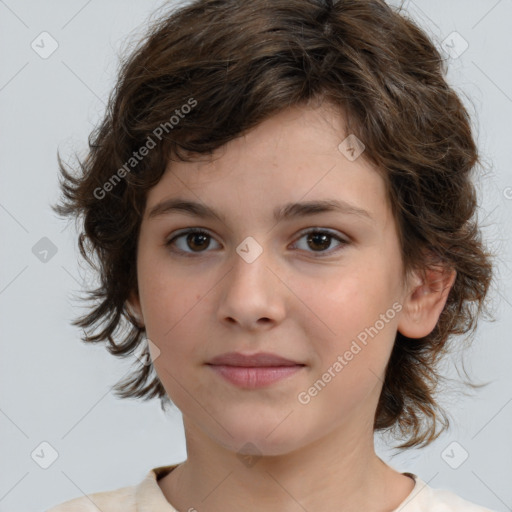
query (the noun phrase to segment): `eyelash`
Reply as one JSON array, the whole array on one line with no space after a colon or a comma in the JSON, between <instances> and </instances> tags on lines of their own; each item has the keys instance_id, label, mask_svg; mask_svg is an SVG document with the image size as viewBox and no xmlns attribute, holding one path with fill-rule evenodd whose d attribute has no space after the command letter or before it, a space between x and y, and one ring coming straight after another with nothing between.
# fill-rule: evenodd
<instances>
[{"instance_id":1,"label":"eyelash","mask_svg":"<svg viewBox=\"0 0 512 512\"><path fill-rule=\"evenodd\" d=\"M348 240L342 238L326 229L317 228L313 228L302 232L297 240L299 240L306 235L319 233L326 234L331 238L340 242L340 246L334 250L324 251L305 251L307 252L311 252L315 258L320 258L325 257L337 252L350 243ZM203 234L211 238L213 238L207 231L201 228L191 228L180 232L165 242L165 247L171 247L177 239L181 238L193 233L196 234ZM171 251L186 257L198 257L203 253L209 251L190 252L175 248Z\"/></svg>"}]
</instances>

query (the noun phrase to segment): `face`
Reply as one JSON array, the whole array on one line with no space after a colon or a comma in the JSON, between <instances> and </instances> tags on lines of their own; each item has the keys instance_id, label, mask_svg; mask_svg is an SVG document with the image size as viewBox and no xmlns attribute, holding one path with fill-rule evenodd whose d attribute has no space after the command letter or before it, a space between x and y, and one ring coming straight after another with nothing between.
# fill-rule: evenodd
<instances>
[{"instance_id":1,"label":"face","mask_svg":"<svg viewBox=\"0 0 512 512\"><path fill-rule=\"evenodd\" d=\"M182 411L185 421L217 444L237 452L249 441L265 455L284 454L334 432L370 433L387 363L399 325L406 288L401 278L402 264L396 226L387 200L383 178L364 158L364 153L353 161L339 146L344 139L341 116L323 105L316 108L292 108L266 120L250 132L219 149L213 157L191 162L171 161L159 184L150 190L140 232L137 259L139 294L130 305L142 316L157 373L173 403ZM271 353L297 364L280 370L232 370L237 383L225 377L225 367L208 365L214 357L231 352L247 354ZM217 216L200 216L189 208L162 207L163 202L176 199L209 207ZM345 202L355 209L299 208L284 209L290 203ZM270 383L262 379L280 372L281 378ZM290 215L275 218L273 213L285 211Z\"/></svg>"}]
</instances>

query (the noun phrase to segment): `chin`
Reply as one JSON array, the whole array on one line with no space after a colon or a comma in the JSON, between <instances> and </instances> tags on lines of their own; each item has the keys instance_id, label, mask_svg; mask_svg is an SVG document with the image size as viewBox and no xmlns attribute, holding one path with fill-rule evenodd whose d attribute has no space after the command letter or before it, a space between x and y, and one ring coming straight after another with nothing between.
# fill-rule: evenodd
<instances>
[{"instance_id":1,"label":"chin","mask_svg":"<svg viewBox=\"0 0 512 512\"><path fill-rule=\"evenodd\" d=\"M268 424L250 425L238 425L238 429L233 426L225 426L231 436L222 430L221 439L217 438L214 441L240 456L252 456L256 457L267 456L276 456L285 455L299 448L307 443L306 438L298 432L298 429L290 425L276 428L276 422L269 422Z\"/></svg>"}]
</instances>

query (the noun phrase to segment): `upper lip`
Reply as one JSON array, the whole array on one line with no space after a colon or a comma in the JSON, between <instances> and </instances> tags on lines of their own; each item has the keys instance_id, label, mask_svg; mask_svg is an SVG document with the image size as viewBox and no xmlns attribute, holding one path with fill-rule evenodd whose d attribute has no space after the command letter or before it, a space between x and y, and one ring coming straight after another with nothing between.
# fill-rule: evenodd
<instances>
[{"instance_id":1,"label":"upper lip","mask_svg":"<svg viewBox=\"0 0 512 512\"><path fill-rule=\"evenodd\" d=\"M205 364L216 365L221 365L247 367L263 367L304 365L302 364L271 353L260 353L249 355L245 355L241 353L231 352L218 355Z\"/></svg>"}]
</instances>

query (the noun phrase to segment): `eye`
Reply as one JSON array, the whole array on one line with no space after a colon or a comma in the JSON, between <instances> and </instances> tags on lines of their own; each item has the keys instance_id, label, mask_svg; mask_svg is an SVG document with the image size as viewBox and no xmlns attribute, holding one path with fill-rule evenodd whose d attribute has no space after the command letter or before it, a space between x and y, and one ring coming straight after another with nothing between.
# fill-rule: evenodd
<instances>
[{"instance_id":1,"label":"eye","mask_svg":"<svg viewBox=\"0 0 512 512\"><path fill-rule=\"evenodd\" d=\"M325 255L329 255L334 252L336 252L345 245L349 245L349 241L342 238L336 234L324 229L314 228L302 233L302 236L298 239L300 240L306 237L306 243L308 247L319 249L311 252L320 253L317 257L322 257ZM333 250L327 251L324 249L328 248L331 244L332 239L338 240L339 244L338 248Z\"/></svg>"},{"instance_id":2,"label":"eye","mask_svg":"<svg viewBox=\"0 0 512 512\"><path fill-rule=\"evenodd\" d=\"M180 232L176 235L165 242L165 246L171 247L173 252L179 253L190 256L204 252L209 248L210 242L214 238L206 231L199 228L190 228ZM319 250L308 251L304 248L307 252L320 253L314 257L321 257L326 254L328 255L339 250L344 246L349 244L350 242L333 233L328 230L319 228L313 228L303 232L299 240L306 238L307 247L319 249ZM332 239L339 242L338 248L333 250L325 251L331 245Z\"/></svg>"},{"instance_id":3,"label":"eye","mask_svg":"<svg viewBox=\"0 0 512 512\"><path fill-rule=\"evenodd\" d=\"M184 253L188 256L198 253L204 252L204 249L209 247L210 243L209 242L212 238L209 233L201 229L195 228L190 228L171 238L164 244L167 246L172 246L176 245L179 249L171 249L175 252L180 253ZM180 244L174 243L183 238L182 247L179 247ZM186 248L194 248L191 252L187 251Z\"/></svg>"}]
</instances>

